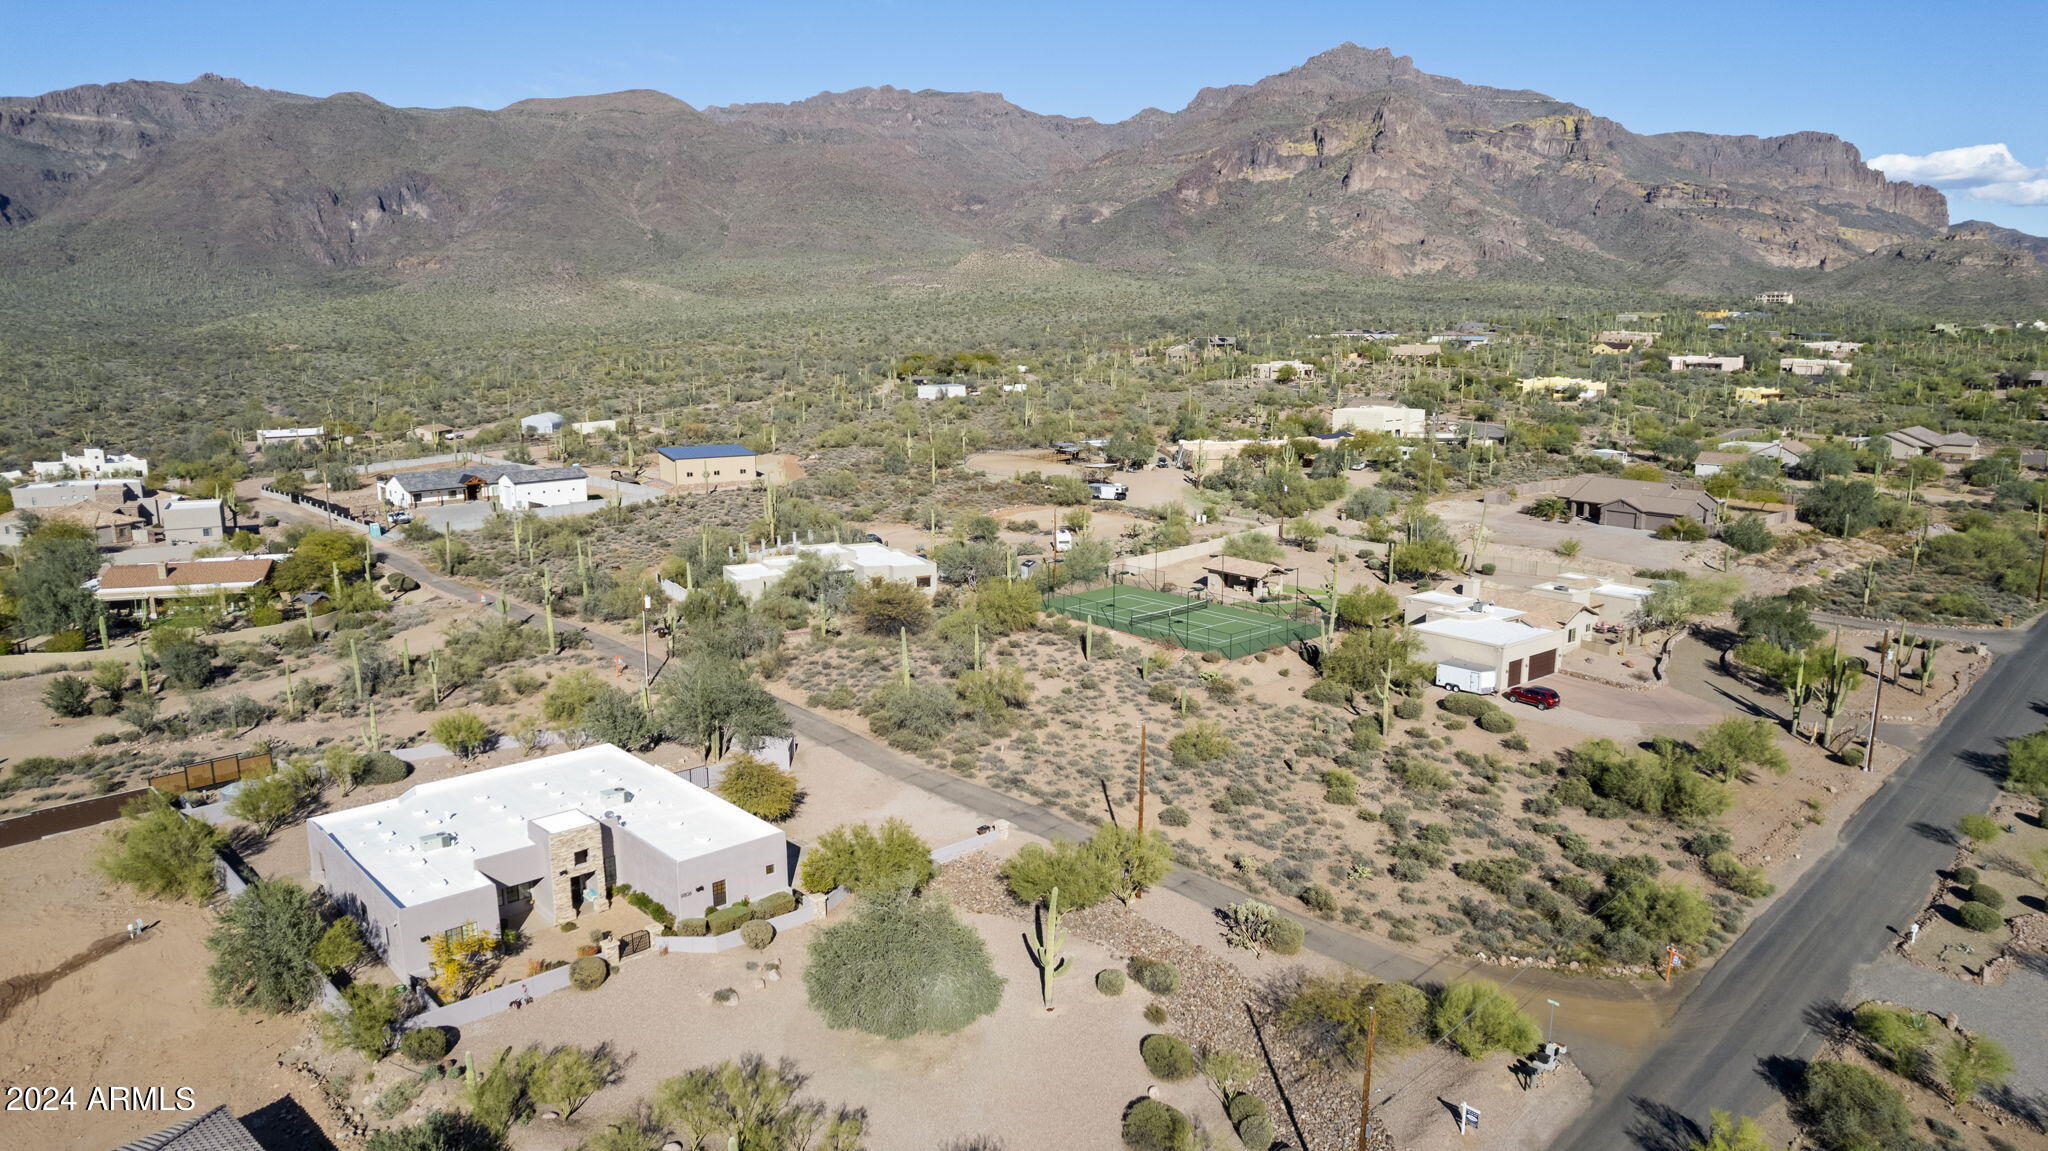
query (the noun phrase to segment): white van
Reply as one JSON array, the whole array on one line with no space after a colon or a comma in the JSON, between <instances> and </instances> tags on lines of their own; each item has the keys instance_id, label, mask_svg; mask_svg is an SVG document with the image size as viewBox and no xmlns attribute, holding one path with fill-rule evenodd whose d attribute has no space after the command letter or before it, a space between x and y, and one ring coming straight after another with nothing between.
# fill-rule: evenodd
<instances>
[{"instance_id":1,"label":"white van","mask_svg":"<svg viewBox=\"0 0 2048 1151\"><path fill-rule=\"evenodd\" d=\"M1059 552L1065 552L1071 550L1075 541L1071 530L1062 528L1056 531L1054 542L1054 551Z\"/></svg>"},{"instance_id":2,"label":"white van","mask_svg":"<svg viewBox=\"0 0 2048 1151\"><path fill-rule=\"evenodd\" d=\"M1096 482L1088 485L1095 499L1102 500L1126 500L1128 495L1128 487L1123 484L1107 482Z\"/></svg>"}]
</instances>

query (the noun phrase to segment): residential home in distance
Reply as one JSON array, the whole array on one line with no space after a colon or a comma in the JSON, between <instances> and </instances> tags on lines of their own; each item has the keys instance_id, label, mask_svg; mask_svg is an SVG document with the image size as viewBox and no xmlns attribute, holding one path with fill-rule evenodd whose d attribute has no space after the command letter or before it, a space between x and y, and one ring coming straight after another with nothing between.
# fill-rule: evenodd
<instances>
[{"instance_id":1,"label":"residential home in distance","mask_svg":"<svg viewBox=\"0 0 2048 1151\"><path fill-rule=\"evenodd\" d=\"M123 453L110 454L100 447L85 447L75 453L65 452L56 461L33 461L30 472L39 480L82 479L124 477L146 477L150 462L145 458Z\"/></svg>"},{"instance_id":2,"label":"residential home in distance","mask_svg":"<svg viewBox=\"0 0 2048 1151\"><path fill-rule=\"evenodd\" d=\"M1610 385L1606 382L1587 379L1560 377L1542 377L1520 380L1517 385L1524 395L1540 391L1561 402L1575 402L1579 400L1604 398L1607 394Z\"/></svg>"},{"instance_id":3,"label":"residential home in distance","mask_svg":"<svg viewBox=\"0 0 2048 1151\"><path fill-rule=\"evenodd\" d=\"M1819 339L1803 342L1800 347L1828 356L1844 356L1853 354L1864 346L1862 343L1828 339Z\"/></svg>"},{"instance_id":4,"label":"residential home in distance","mask_svg":"<svg viewBox=\"0 0 2048 1151\"><path fill-rule=\"evenodd\" d=\"M1252 365L1251 371L1253 380L1264 382L1270 382L1278 380L1285 376L1290 380L1301 381L1310 381L1316 378L1317 370L1314 364L1296 360L1279 360ZM1291 374L1286 370L1291 368Z\"/></svg>"},{"instance_id":5,"label":"residential home in distance","mask_svg":"<svg viewBox=\"0 0 2048 1151\"><path fill-rule=\"evenodd\" d=\"M325 438L324 426L261 429L255 434L259 448L280 444L301 444L319 442Z\"/></svg>"},{"instance_id":6,"label":"residential home in distance","mask_svg":"<svg viewBox=\"0 0 2048 1151\"><path fill-rule=\"evenodd\" d=\"M144 503L149 523L150 542L201 546L221 543L233 531L234 515L224 499L186 499L169 494Z\"/></svg>"},{"instance_id":7,"label":"residential home in distance","mask_svg":"<svg viewBox=\"0 0 2048 1151\"><path fill-rule=\"evenodd\" d=\"M63 507L88 502L119 504L141 499L146 492L141 478L62 480L21 484L11 489L14 507L21 510L33 510Z\"/></svg>"},{"instance_id":8,"label":"residential home in distance","mask_svg":"<svg viewBox=\"0 0 2048 1151\"><path fill-rule=\"evenodd\" d=\"M1334 430L1354 432L1374 432L1406 438L1420 438L1426 433L1427 413L1421 409L1408 407L1392 401L1366 400L1352 406L1334 409L1331 414L1330 425Z\"/></svg>"},{"instance_id":9,"label":"residential home in distance","mask_svg":"<svg viewBox=\"0 0 2048 1151\"><path fill-rule=\"evenodd\" d=\"M712 444L706 445L660 447L656 449L658 478L674 487L707 490L740 485L751 485L761 474L757 452L741 444Z\"/></svg>"},{"instance_id":10,"label":"residential home in distance","mask_svg":"<svg viewBox=\"0 0 2048 1151\"><path fill-rule=\"evenodd\" d=\"M86 586L97 600L105 604L154 617L163 602L241 594L267 581L274 562L268 557L243 557L181 560L138 564L108 564Z\"/></svg>"},{"instance_id":11,"label":"residential home in distance","mask_svg":"<svg viewBox=\"0 0 2048 1151\"><path fill-rule=\"evenodd\" d=\"M1504 444L1507 438L1507 425L1499 422L1462 420L1458 421L1439 421L1433 436L1440 443L1456 443L1471 447L1489 447Z\"/></svg>"},{"instance_id":12,"label":"residential home in distance","mask_svg":"<svg viewBox=\"0 0 2048 1151\"><path fill-rule=\"evenodd\" d=\"M1935 457L1945 461L1964 462L1977 459L1986 454L1978 438L1964 433L1940 433L1919 425L1884 433L1880 440L1892 459L1906 459L1922 455Z\"/></svg>"},{"instance_id":13,"label":"residential home in distance","mask_svg":"<svg viewBox=\"0 0 2048 1151\"><path fill-rule=\"evenodd\" d=\"M937 590L937 567L931 560L875 542L786 545L749 558L746 562L725 566L724 577L749 601L758 600L803 557L814 556L823 559L836 570L850 573L856 585L878 581L908 584L932 596Z\"/></svg>"},{"instance_id":14,"label":"residential home in distance","mask_svg":"<svg viewBox=\"0 0 2048 1151\"><path fill-rule=\"evenodd\" d=\"M402 509L460 502L474 502L493 498L497 481L504 475L526 469L524 465L501 462L493 462L394 473L378 484L379 495L387 505Z\"/></svg>"},{"instance_id":15,"label":"residential home in distance","mask_svg":"<svg viewBox=\"0 0 2048 1151\"><path fill-rule=\"evenodd\" d=\"M1785 392L1779 387L1758 385L1759 386L1739 386L1735 389L1734 402L1740 405L1763 405L1783 400Z\"/></svg>"},{"instance_id":16,"label":"residential home in distance","mask_svg":"<svg viewBox=\"0 0 2048 1151\"><path fill-rule=\"evenodd\" d=\"M1677 371L1705 370L1726 373L1742 371L1746 362L1743 356L1675 355L1668 357L1670 370Z\"/></svg>"},{"instance_id":17,"label":"residential home in distance","mask_svg":"<svg viewBox=\"0 0 2048 1151\"><path fill-rule=\"evenodd\" d=\"M1648 347L1654 343L1660 333L1653 332L1625 330L1601 331L1595 338L1592 350L1593 354L1621 354L1637 347Z\"/></svg>"},{"instance_id":18,"label":"residential home in distance","mask_svg":"<svg viewBox=\"0 0 2048 1151\"><path fill-rule=\"evenodd\" d=\"M504 510L519 510L582 503L590 499L587 475L582 468L573 466L527 468L505 473L496 480L495 500Z\"/></svg>"},{"instance_id":19,"label":"residential home in distance","mask_svg":"<svg viewBox=\"0 0 2048 1151\"><path fill-rule=\"evenodd\" d=\"M617 431L618 423L617 419L602 419L574 423L570 425L571 430L579 434L588 436L603 433L611 433Z\"/></svg>"},{"instance_id":20,"label":"residential home in distance","mask_svg":"<svg viewBox=\"0 0 2048 1151\"><path fill-rule=\"evenodd\" d=\"M1778 462L1782 471L1794 471L1803 459L1812 449L1809 445L1789 438L1782 438L1775 441L1730 440L1719 443L1718 448L1723 451L1735 451Z\"/></svg>"},{"instance_id":21,"label":"residential home in distance","mask_svg":"<svg viewBox=\"0 0 2048 1151\"><path fill-rule=\"evenodd\" d=\"M428 443L436 443L449 439L456 429L446 424L435 423L416 426L410 430L410 436Z\"/></svg>"},{"instance_id":22,"label":"residential home in distance","mask_svg":"<svg viewBox=\"0 0 2048 1151\"><path fill-rule=\"evenodd\" d=\"M1795 295L1792 291L1776 290L1770 290L1761 293L1754 297L1754 302L1767 305L1789 306L1795 303Z\"/></svg>"},{"instance_id":23,"label":"residential home in distance","mask_svg":"<svg viewBox=\"0 0 2048 1151\"><path fill-rule=\"evenodd\" d=\"M561 414L551 411L546 411L522 418L520 422L522 434L537 436L552 436L558 433L565 425L567 421Z\"/></svg>"},{"instance_id":24,"label":"residential home in distance","mask_svg":"<svg viewBox=\"0 0 2048 1151\"><path fill-rule=\"evenodd\" d=\"M552 927L609 908L615 886L625 884L682 916L790 890L789 852L784 833L711 792L613 745L601 744L421 784L394 798L307 820L312 882L362 924L365 937L396 973L409 974L427 970L432 939Z\"/></svg>"},{"instance_id":25,"label":"residential home in distance","mask_svg":"<svg viewBox=\"0 0 2048 1151\"><path fill-rule=\"evenodd\" d=\"M1391 348L1390 356L1395 359L1429 359L1437 357L1440 351L1438 346L1426 344L1398 344Z\"/></svg>"},{"instance_id":26,"label":"residential home in distance","mask_svg":"<svg viewBox=\"0 0 2048 1151\"><path fill-rule=\"evenodd\" d=\"M1692 472L1695 477L1702 478L1718 474L1725 470L1738 470L1751 458L1748 454L1740 452L1714 451L1701 452L1695 459Z\"/></svg>"},{"instance_id":27,"label":"residential home in distance","mask_svg":"<svg viewBox=\"0 0 2048 1151\"><path fill-rule=\"evenodd\" d=\"M1817 377L1829 374L1846 377L1850 374L1852 366L1849 362L1840 360L1793 357L1781 357L1778 362L1781 371L1804 377Z\"/></svg>"},{"instance_id":28,"label":"residential home in distance","mask_svg":"<svg viewBox=\"0 0 2048 1151\"><path fill-rule=\"evenodd\" d=\"M1532 585L1526 593L1535 597L1562 599L1585 606L1594 612L1599 622L1611 624L1626 624L1635 616L1653 589L1647 586L1626 584L1580 573L1566 572Z\"/></svg>"},{"instance_id":29,"label":"residential home in distance","mask_svg":"<svg viewBox=\"0 0 2048 1151\"><path fill-rule=\"evenodd\" d=\"M137 503L108 497L94 499L38 509L17 508L0 514L0 547L17 548L27 539L29 522L61 522L76 525L89 533L96 546L102 549L113 549L131 546L147 539L147 525Z\"/></svg>"},{"instance_id":30,"label":"residential home in distance","mask_svg":"<svg viewBox=\"0 0 2048 1151\"><path fill-rule=\"evenodd\" d=\"M1489 590L1475 580L1447 591L1419 591L1404 598L1403 605L1410 633L1422 643L1422 659L1469 673L1455 678L1473 683L1470 673L1476 673L1480 689L1490 693L1555 674L1560 653L1577 648L1599 617L1589 606L1571 601Z\"/></svg>"},{"instance_id":31,"label":"residential home in distance","mask_svg":"<svg viewBox=\"0 0 2048 1151\"><path fill-rule=\"evenodd\" d=\"M1553 493L1569 503L1572 515L1601 525L1653 531L1685 518L1710 527L1718 521L1719 502L1704 491L1661 482L1630 480L1601 475L1584 475L1568 481Z\"/></svg>"},{"instance_id":32,"label":"residential home in distance","mask_svg":"<svg viewBox=\"0 0 2048 1151\"><path fill-rule=\"evenodd\" d=\"M910 377L909 381L913 386L916 399L925 401L965 397L970 394L970 385L963 381L934 379L927 377Z\"/></svg>"}]
</instances>

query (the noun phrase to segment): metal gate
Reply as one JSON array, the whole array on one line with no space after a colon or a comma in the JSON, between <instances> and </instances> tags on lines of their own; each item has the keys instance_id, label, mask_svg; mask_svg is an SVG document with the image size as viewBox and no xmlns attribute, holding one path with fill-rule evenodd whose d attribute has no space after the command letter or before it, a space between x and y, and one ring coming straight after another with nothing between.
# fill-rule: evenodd
<instances>
[{"instance_id":1,"label":"metal gate","mask_svg":"<svg viewBox=\"0 0 2048 1151\"><path fill-rule=\"evenodd\" d=\"M651 933L645 929L620 936L620 956L622 960L647 950L651 945Z\"/></svg>"}]
</instances>

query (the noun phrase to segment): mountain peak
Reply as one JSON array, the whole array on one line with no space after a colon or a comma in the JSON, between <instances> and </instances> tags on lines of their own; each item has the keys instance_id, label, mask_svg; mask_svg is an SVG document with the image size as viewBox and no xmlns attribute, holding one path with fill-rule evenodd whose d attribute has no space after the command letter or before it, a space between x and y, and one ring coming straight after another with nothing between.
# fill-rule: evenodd
<instances>
[{"instance_id":1,"label":"mountain peak","mask_svg":"<svg viewBox=\"0 0 2048 1151\"><path fill-rule=\"evenodd\" d=\"M585 113L617 111L645 114L695 110L687 102L666 93L650 89L630 89L607 93L565 97L541 97L524 99L506 106L504 111L515 111L563 113Z\"/></svg>"}]
</instances>

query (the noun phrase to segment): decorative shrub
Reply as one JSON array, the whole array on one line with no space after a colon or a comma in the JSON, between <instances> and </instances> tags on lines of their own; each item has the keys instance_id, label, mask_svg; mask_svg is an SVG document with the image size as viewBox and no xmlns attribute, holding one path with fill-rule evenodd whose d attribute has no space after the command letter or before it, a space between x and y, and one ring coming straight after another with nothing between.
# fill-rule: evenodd
<instances>
[{"instance_id":1,"label":"decorative shrub","mask_svg":"<svg viewBox=\"0 0 2048 1151\"><path fill-rule=\"evenodd\" d=\"M1972 902L1981 904L1995 911L2003 908L2006 899L1999 890L1980 880L1970 885L1967 891L1967 899Z\"/></svg>"},{"instance_id":2,"label":"decorative shrub","mask_svg":"<svg viewBox=\"0 0 2048 1151\"><path fill-rule=\"evenodd\" d=\"M1441 709L1451 714L1473 718L1477 718L1496 709L1495 705L1485 697L1458 692L1453 692L1444 697L1439 704Z\"/></svg>"},{"instance_id":3,"label":"decorative shrub","mask_svg":"<svg viewBox=\"0 0 2048 1151\"><path fill-rule=\"evenodd\" d=\"M1242 1144L1250 1151L1268 1151L1274 1140L1274 1126L1268 1115L1260 1114L1248 1116L1237 1124L1235 1130Z\"/></svg>"},{"instance_id":4,"label":"decorative shrub","mask_svg":"<svg viewBox=\"0 0 2048 1151\"><path fill-rule=\"evenodd\" d=\"M394 783L404 780L411 772L411 766L401 759L387 752L374 752L366 758L361 781L364 786Z\"/></svg>"},{"instance_id":5,"label":"decorative shrub","mask_svg":"<svg viewBox=\"0 0 2048 1151\"><path fill-rule=\"evenodd\" d=\"M570 966L570 983L577 989L586 991L598 988L607 980L609 973L609 965L601 958L594 956L587 956L575 960Z\"/></svg>"},{"instance_id":6,"label":"decorative shrub","mask_svg":"<svg viewBox=\"0 0 2048 1151\"><path fill-rule=\"evenodd\" d=\"M1171 1082L1187 1079L1195 1073L1195 1061L1192 1051L1185 1041L1177 1037L1164 1034L1154 1034L1145 1037L1140 1043L1140 1053L1148 1069L1158 1079Z\"/></svg>"},{"instance_id":7,"label":"decorative shrub","mask_svg":"<svg viewBox=\"0 0 2048 1151\"><path fill-rule=\"evenodd\" d=\"M1230 1096L1226 1104L1226 1113L1234 1127L1250 1115L1264 1116L1268 1114L1268 1108L1263 1099L1248 1092L1240 1092Z\"/></svg>"},{"instance_id":8,"label":"decorative shrub","mask_svg":"<svg viewBox=\"0 0 2048 1151\"><path fill-rule=\"evenodd\" d=\"M752 918L752 909L749 905L742 903L714 909L706 917L709 933L714 936L726 934L737 929Z\"/></svg>"},{"instance_id":9,"label":"decorative shrub","mask_svg":"<svg viewBox=\"0 0 2048 1151\"><path fill-rule=\"evenodd\" d=\"M1478 716L1476 723L1483 730L1493 734L1506 734L1515 730L1515 720L1503 711L1495 709Z\"/></svg>"},{"instance_id":10,"label":"decorative shrub","mask_svg":"<svg viewBox=\"0 0 2048 1151\"><path fill-rule=\"evenodd\" d=\"M1148 1023L1154 1026L1163 1026L1169 1016L1163 1005L1157 1002L1147 1003L1142 1015Z\"/></svg>"},{"instance_id":11,"label":"decorative shrub","mask_svg":"<svg viewBox=\"0 0 2048 1151\"><path fill-rule=\"evenodd\" d=\"M625 899L632 906L641 911L666 929L675 923L674 915L663 905L644 893L621 886L614 888L615 892L626 890Z\"/></svg>"},{"instance_id":12,"label":"decorative shrub","mask_svg":"<svg viewBox=\"0 0 2048 1151\"><path fill-rule=\"evenodd\" d=\"M674 934L681 937L703 937L709 935L709 928L706 918L687 918L675 921Z\"/></svg>"},{"instance_id":13,"label":"decorative shrub","mask_svg":"<svg viewBox=\"0 0 2048 1151\"><path fill-rule=\"evenodd\" d=\"M1973 901L1962 904L1958 911L1958 917L1963 926L1975 932L1991 932L2000 928L2004 921L1997 911L1985 904Z\"/></svg>"},{"instance_id":14,"label":"decorative shrub","mask_svg":"<svg viewBox=\"0 0 2048 1151\"><path fill-rule=\"evenodd\" d=\"M789 891L777 891L765 897L753 904L755 919L768 919L785 914L796 909L797 903L796 895Z\"/></svg>"},{"instance_id":15,"label":"decorative shrub","mask_svg":"<svg viewBox=\"0 0 2048 1151\"><path fill-rule=\"evenodd\" d=\"M576 954L579 958L590 957L598 955L600 949L597 944L585 944L577 946Z\"/></svg>"},{"instance_id":16,"label":"decorative shrub","mask_svg":"<svg viewBox=\"0 0 2048 1151\"><path fill-rule=\"evenodd\" d=\"M425 1063L437 1062L446 1056L450 1046L447 1032L439 1027L420 1027L405 1032L400 1045L401 1051L405 1057L416 1062Z\"/></svg>"},{"instance_id":17,"label":"decorative shrub","mask_svg":"<svg viewBox=\"0 0 2048 1151\"><path fill-rule=\"evenodd\" d=\"M1123 971L1115 969L1106 969L1098 972L1094 980L1097 991L1106 996L1120 996L1126 987L1126 977Z\"/></svg>"},{"instance_id":18,"label":"decorative shrub","mask_svg":"<svg viewBox=\"0 0 2048 1151\"><path fill-rule=\"evenodd\" d=\"M773 925L762 919L754 919L743 924L739 929L742 939L750 949L758 951L767 948L774 939L776 934Z\"/></svg>"},{"instance_id":19,"label":"decorative shrub","mask_svg":"<svg viewBox=\"0 0 2048 1151\"><path fill-rule=\"evenodd\" d=\"M1184 1113L1157 1099L1143 1098L1134 1102L1126 1111L1121 1131L1123 1143L1133 1151L1190 1151L1194 1140L1192 1124Z\"/></svg>"},{"instance_id":20,"label":"decorative shrub","mask_svg":"<svg viewBox=\"0 0 2048 1151\"><path fill-rule=\"evenodd\" d=\"M1298 954L1304 945L1305 929L1301 923L1285 915L1274 915L1268 925L1268 932L1265 942L1266 949L1277 955L1290 956Z\"/></svg>"},{"instance_id":21,"label":"decorative shrub","mask_svg":"<svg viewBox=\"0 0 2048 1151\"><path fill-rule=\"evenodd\" d=\"M1952 878L1955 884L1966 888L1977 884L1980 879L1980 873L1977 868L1965 866L1954 869Z\"/></svg>"},{"instance_id":22,"label":"decorative shrub","mask_svg":"<svg viewBox=\"0 0 2048 1151\"><path fill-rule=\"evenodd\" d=\"M1173 964L1140 956L1133 956L1126 965L1131 978L1148 991L1160 995L1170 994L1178 990L1181 978L1179 971Z\"/></svg>"}]
</instances>

